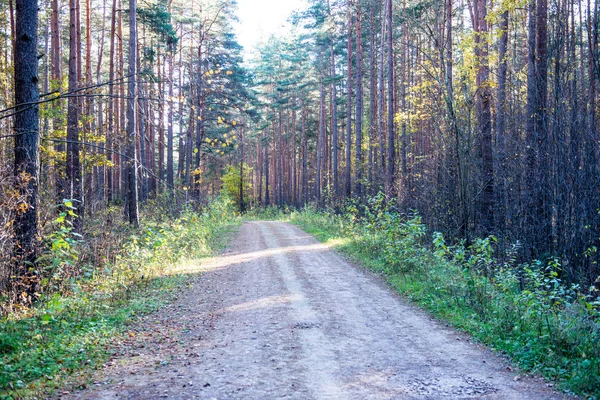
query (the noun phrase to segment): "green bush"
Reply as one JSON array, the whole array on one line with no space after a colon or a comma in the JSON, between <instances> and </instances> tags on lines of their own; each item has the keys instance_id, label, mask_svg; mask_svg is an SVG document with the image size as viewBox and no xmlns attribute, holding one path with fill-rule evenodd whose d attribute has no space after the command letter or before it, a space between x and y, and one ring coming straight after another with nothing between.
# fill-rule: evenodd
<instances>
[{"instance_id":1,"label":"green bush","mask_svg":"<svg viewBox=\"0 0 600 400\"><path fill-rule=\"evenodd\" d=\"M0 320L0 398L22 398L41 393L41 397L54 386L62 384L60 378L99 366L108 356L110 346L123 331L127 323L138 315L157 309L169 299L169 294L190 277L173 274L173 267L185 260L209 255L224 244L225 233L240 222L239 216L233 211L233 202L227 197L218 197L199 213L185 208L177 217L161 220L145 218L140 229L130 232L110 262L102 268L84 267L88 273L70 275L66 282L60 282L60 275L51 279L61 286L61 290L42 294L41 299L33 308L12 313ZM81 268L81 257L77 257L78 248L90 244L81 240L73 241L69 229L64 226L49 238L50 247L44 262L47 268L59 274L67 268Z\"/></svg>"}]
</instances>

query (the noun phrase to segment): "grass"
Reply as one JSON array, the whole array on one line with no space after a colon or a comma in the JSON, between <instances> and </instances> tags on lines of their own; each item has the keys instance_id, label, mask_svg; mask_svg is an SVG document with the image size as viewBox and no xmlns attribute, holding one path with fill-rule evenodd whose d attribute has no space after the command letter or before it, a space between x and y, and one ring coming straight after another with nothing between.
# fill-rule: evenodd
<instances>
[{"instance_id":1,"label":"grass","mask_svg":"<svg viewBox=\"0 0 600 400\"><path fill-rule=\"evenodd\" d=\"M84 386L92 371L100 367L110 356L115 347L127 334L127 327L139 317L157 310L172 300L194 276L176 273L178 264L211 255L228 244L241 221L233 212L230 202L222 200L214 203L200 214L189 211L183 213L176 219L165 221L147 220L139 231L134 232L125 243L114 264L88 278L73 281L68 293L56 293L25 312L11 314L0 321L0 399L43 398L72 381Z\"/></svg>"},{"instance_id":2,"label":"grass","mask_svg":"<svg viewBox=\"0 0 600 400\"><path fill-rule=\"evenodd\" d=\"M343 215L308 208L301 211L281 212L270 210L262 216L291 222L365 267L384 275L391 286L405 297L428 311L436 317L471 335L477 340L507 355L522 369L545 377L555 382L560 389L585 396L590 399L600 399L600 304L597 292L586 295L576 286L569 286L560 280L560 266L554 259L544 263L536 261L526 264L517 264L510 254L506 262L499 262L494 255L494 237L483 239L466 248L461 244L449 247L441 234L434 233L431 237L418 216L402 217L390 212L376 199L371 199L371 205L360 213L350 207Z\"/></svg>"}]
</instances>

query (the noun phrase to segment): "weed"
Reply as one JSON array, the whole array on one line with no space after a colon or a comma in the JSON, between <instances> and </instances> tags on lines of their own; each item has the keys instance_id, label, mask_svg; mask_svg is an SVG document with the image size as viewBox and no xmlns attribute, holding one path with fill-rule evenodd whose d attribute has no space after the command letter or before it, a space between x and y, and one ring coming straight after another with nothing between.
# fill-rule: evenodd
<instances>
[{"instance_id":1,"label":"weed","mask_svg":"<svg viewBox=\"0 0 600 400\"><path fill-rule=\"evenodd\" d=\"M81 268L78 249L88 244L79 239L75 240L67 226L59 226L59 230L49 238L50 247L43 264L52 271L51 278L62 290L43 294L35 307L12 312L0 321L0 398L26 398L46 394L62 384L65 377L98 368L108 358L114 343L119 341L126 325L139 316L157 309L163 305L189 277L171 272L178 263L208 255L225 242L226 233L239 223L239 218L233 210L233 202L226 198L216 198L200 213L185 208L177 218L163 220L147 219L140 229L131 232L104 267L99 269L86 267L87 272L77 275L63 273L66 268Z\"/></svg>"}]
</instances>

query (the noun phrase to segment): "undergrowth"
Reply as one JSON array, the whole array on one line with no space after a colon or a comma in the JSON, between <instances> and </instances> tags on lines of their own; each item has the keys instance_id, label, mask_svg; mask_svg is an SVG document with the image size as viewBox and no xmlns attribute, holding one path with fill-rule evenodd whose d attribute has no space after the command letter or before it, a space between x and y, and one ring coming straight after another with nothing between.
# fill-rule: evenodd
<instances>
[{"instance_id":1,"label":"undergrowth","mask_svg":"<svg viewBox=\"0 0 600 400\"><path fill-rule=\"evenodd\" d=\"M348 206L342 212L320 211L313 208L289 212L272 209L261 215L290 221L374 271L384 274L391 285L406 297L422 306L439 318L466 332L495 349L508 355L524 370L539 374L556 382L562 389L597 399L600 395L600 298L597 291L566 285L561 279L561 267L557 259L520 264L516 262L517 243L505 262L499 262L494 252L496 240L493 236L475 241L469 247L463 242L450 246L441 233L430 234L418 215L399 215L386 207L383 196L374 196L365 207Z\"/></svg>"},{"instance_id":2,"label":"undergrowth","mask_svg":"<svg viewBox=\"0 0 600 400\"><path fill-rule=\"evenodd\" d=\"M67 376L85 374L101 365L110 356L111 345L120 340L126 329L127 324L140 315L156 310L170 300L178 288L192 277L176 272L176 266L186 260L191 260L209 255L227 243L228 234L241 222L233 210L233 203L228 198L217 198L201 212L184 209L175 217L145 218L140 229L130 231L103 268L94 268L81 253L92 244L73 235L65 224L51 239L45 264L53 273L47 274L48 284L54 282L55 291L40 294L41 299L32 307L14 309L0 320L0 398L12 399L44 397L54 389L63 385ZM81 274L62 279L68 269L83 268ZM146 215L161 215L155 208Z\"/></svg>"}]
</instances>

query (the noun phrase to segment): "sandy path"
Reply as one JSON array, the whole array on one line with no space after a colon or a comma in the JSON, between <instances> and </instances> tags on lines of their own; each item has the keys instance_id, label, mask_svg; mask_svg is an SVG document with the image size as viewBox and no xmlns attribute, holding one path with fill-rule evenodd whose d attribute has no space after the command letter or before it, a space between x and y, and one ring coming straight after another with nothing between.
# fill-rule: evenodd
<instances>
[{"instance_id":1,"label":"sandy path","mask_svg":"<svg viewBox=\"0 0 600 400\"><path fill-rule=\"evenodd\" d=\"M93 388L64 397L78 399L278 399L459 399L472 398L495 399L561 399L566 397L554 392L542 381L519 376L508 368L506 362L402 301L375 277L351 265L333 251L296 227L280 222L253 222L244 224L229 251L200 268L205 272L195 285L179 301L145 320L138 330L132 348L105 368Z\"/></svg>"}]
</instances>

